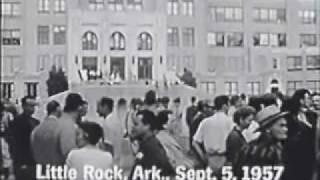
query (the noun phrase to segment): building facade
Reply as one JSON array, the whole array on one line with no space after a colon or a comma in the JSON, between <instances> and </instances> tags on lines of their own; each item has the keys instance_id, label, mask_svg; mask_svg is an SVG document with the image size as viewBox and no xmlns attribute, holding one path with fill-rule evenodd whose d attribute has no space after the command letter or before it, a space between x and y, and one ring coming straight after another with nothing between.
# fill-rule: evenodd
<instances>
[{"instance_id":1,"label":"building facade","mask_svg":"<svg viewBox=\"0 0 320 180\"><path fill-rule=\"evenodd\" d=\"M297 88L306 87L314 91L320 91L320 54L319 49L320 33L320 3L316 0L270 0L266 1L246 0L200 0L85 0L74 1L60 0L19 0L13 1L7 0L2 0L1 33L1 96L11 99L19 98L24 95L46 96L46 82L49 70L54 65L66 72L70 83L77 83L92 74L101 77L109 77L118 72L122 80L161 79L169 71L181 74L185 68L193 72L197 79L199 89L213 95L226 93L230 95L244 93L250 95L259 94L276 90L290 94Z\"/></svg>"}]
</instances>

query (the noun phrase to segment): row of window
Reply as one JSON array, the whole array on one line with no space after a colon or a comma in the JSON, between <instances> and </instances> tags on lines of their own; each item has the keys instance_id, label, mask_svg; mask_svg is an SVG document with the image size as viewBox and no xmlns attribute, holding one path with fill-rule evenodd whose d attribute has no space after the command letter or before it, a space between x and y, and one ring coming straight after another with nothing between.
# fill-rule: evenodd
<instances>
[{"instance_id":1,"label":"row of window","mask_svg":"<svg viewBox=\"0 0 320 180\"><path fill-rule=\"evenodd\" d=\"M54 7L54 12L57 13L65 13L66 9L66 0L38 0L38 12L41 13L46 13L44 14L50 13L50 3L53 3Z\"/></svg>"},{"instance_id":2,"label":"row of window","mask_svg":"<svg viewBox=\"0 0 320 180\"><path fill-rule=\"evenodd\" d=\"M183 47L194 47L195 45L195 29L192 27L186 27L182 28L182 43ZM168 46L173 47L179 47L180 45L180 35L179 28L177 27L168 27L167 34L168 39L167 37L168 43L167 41Z\"/></svg>"},{"instance_id":3,"label":"row of window","mask_svg":"<svg viewBox=\"0 0 320 180\"><path fill-rule=\"evenodd\" d=\"M207 68L207 72L212 73L218 72L219 68L223 68L223 71L226 72L244 72L246 68L244 56L232 56L228 57L220 56L209 56L208 59L206 66Z\"/></svg>"},{"instance_id":4,"label":"row of window","mask_svg":"<svg viewBox=\"0 0 320 180\"><path fill-rule=\"evenodd\" d=\"M51 56L48 54L40 54L42 55L38 55L36 69L37 72L44 71L48 71L53 67L51 66L56 66L57 68L61 68L60 67L64 69L66 68L66 56L62 54L58 54Z\"/></svg>"},{"instance_id":5,"label":"row of window","mask_svg":"<svg viewBox=\"0 0 320 180\"><path fill-rule=\"evenodd\" d=\"M222 32L210 32L209 31L207 39L209 41L207 42L209 46L214 46L223 47L227 46L228 47L241 47L243 46L243 42L244 36L243 38L243 33L237 32L226 33Z\"/></svg>"},{"instance_id":6,"label":"row of window","mask_svg":"<svg viewBox=\"0 0 320 180\"><path fill-rule=\"evenodd\" d=\"M14 83L12 82L2 82L4 83L0 83L0 98L7 99L11 99L14 95ZM24 94L32 97L36 97L38 96L39 88L38 83L36 82L25 82L24 90Z\"/></svg>"},{"instance_id":7,"label":"row of window","mask_svg":"<svg viewBox=\"0 0 320 180\"><path fill-rule=\"evenodd\" d=\"M207 38L208 42L207 42L209 46L228 47L242 47L243 45L244 37L243 33L239 32L233 32L229 33L223 32L209 32ZM279 47L286 46L286 34L282 33L256 33L253 38L254 42L254 46L266 46ZM300 34L300 47L309 46L317 46L317 35L315 34Z\"/></svg>"},{"instance_id":8,"label":"row of window","mask_svg":"<svg viewBox=\"0 0 320 180\"><path fill-rule=\"evenodd\" d=\"M66 44L66 26L64 25L54 25L52 29L53 35L53 44L56 45L61 45ZM50 43L50 26L48 25L42 25L37 27L37 41L39 45L49 45Z\"/></svg>"},{"instance_id":9,"label":"row of window","mask_svg":"<svg viewBox=\"0 0 320 180\"><path fill-rule=\"evenodd\" d=\"M239 93L239 83L235 81L228 81L224 83L224 87L225 89L224 91L226 95L238 95ZM261 87L261 83L257 81L258 82L253 81L255 82L247 82L247 92L246 90L247 95L251 96L253 95L257 95L261 94L262 90ZM210 94L215 95L216 93L216 83L211 81L206 81L208 82L201 82L200 85L200 89Z\"/></svg>"},{"instance_id":10,"label":"row of window","mask_svg":"<svg viewBox=\"0 0 320 180\"><path fill-rule=\"evenodd\" d=\"M125 3L124 0L93 0L89 0L89 9L94 10L100 10L105 9L105 1L107 1L108 4L107 5L109 10L114 11L123 11L125 8L126 7L126 9L131 10L141 11L143 7L143 1L141 0L127 0L126 3L127 3L125 7Z\"/></svg>"},{"instance_id":11,"label":"row of window","mask_svg":"<svg viewBox=\"0 0 320 180\"><path fill-rule=\"evenodd\" d=\"M288 95L292 95L296 90L302 88L306 88L313 92L320 92L320 81L318 80L308 80L304 83L303 81L287 81L287 88L286 90ZM253 81L251 82L247 82L247 89L246 94L250 96L254 95L258 95L262 93L262 87L261 82L257 81ZM224 85L226 95L237 95L240 93L239 90L239 83L236 81L228 81L224 83L225 87ZM210 94L215 95L216 93L216 83L213 81L208 81L204 82L200 82L200 88L204 91Z\"/></svg>"},{"instance_id":12,"label":"row of window","mask_svg":"<svg viewBox=\"0 0 320 180\"><path fill-rule=\"evenodd\" d=\"M182 72L184 68L186 68L192 71L194 71L196 66L195 57L192 55L179 56L175 55L168 55L167 58L167 69L171 71L178 72Z\"/></svg>"},{"instance_id":13,"label":"row of window","mask_svg":"<svg viewBox=\"0 0 320 180\"><path fill-rule=\"evenodd\" d=\"M167 7L167 11L168 15L178 15L180 14L186 16L194 16L194 1L192 0L168 0Z\"/></svg>"},{"instance_id":14,"label":"row of window","mask_svg":"<svg viewBox=\"0 0 320 180\"><path fill-rule=\"evenodd\" d=\"M244 17L243 7L209 7L209 12L210 20L217 22L239 22L243 21ZM285 23L287 19L286 16L286 9L282 8L254 8L253 13L253 18L255 22L274 23ZM315 10L302 10L298 11L298 16L301 23L306 24L316 24L317 19Z\"/></svg>"},{"instance_id":15,"label":"row of window","mask_svg":"<svg viewBox=\"0 0 320 180\"><path fill-rule=\"evenodd\" d=\"M303 64L303 58L300 56L288 56L287 59L287 65L288 71L300 71L302 70L304 65ZM320 68L320 55L313 55L311 56L306 56L306 66L307 70L319 70Z\"/></svg>"},{"instance_id":16,"label":"row of window","mask_svg":"<svg viewBox=\"0 0 320 180\"><path fill-rule=\"evenodd\" d=\"M306 88L310 90L312 92L320 92L320 81L318 80L309 80L304 83L302 80L299 80L295 81L288 81L287 84L287 93L288 95L292 95L297 89Z\"/></svg>"},{"instance_id":17,"label":"row of window","mask_svg":"<svg viewBox=\"0 0 320 180\"><path fill-rule=\"evenodd\" d=\"M98 39L97 35L93 32L91 31L86 31L82 37L82 50L98 50ZM126 46L125 40L125 36L120 32L115 32L111 35L110 40L111 44L110 45L110 50L125 50ZM152 37L149 33L145 32L143 32L138 35L137 42L137 49L140 50L152 50Z\"/></svg>"}]
</instances>

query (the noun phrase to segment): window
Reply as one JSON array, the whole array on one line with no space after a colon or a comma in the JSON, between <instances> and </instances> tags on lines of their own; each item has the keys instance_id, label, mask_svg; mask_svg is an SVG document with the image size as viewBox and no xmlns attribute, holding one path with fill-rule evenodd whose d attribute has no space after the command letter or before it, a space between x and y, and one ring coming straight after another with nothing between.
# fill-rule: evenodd
<instances>
[{"instance_id":1,"label":"window","mask_svg":"<svg viewBox=\"0 0 320 180\"><path fill-rule=\"evenodd\" d=\"M57 67L57 68L61 68L63 69L65 68L65 64L66 60L65 62L66 57L65 59L66 56L62 54L56 54L58 55L54 55L53 60L53 65Z\"/></svg>"},{"instance_id":2,"label":"window","mask_svg":"<svg viewBox=\"0 0 320 180\"><path fill-rule=\"evenodd\" d=\"M176 68L175 55L168 55L167 58L167 69L171 71L176 71Z\"/></svg>"},{"instance_id":3,"label":"window","mask_svg":"<svg viewBox=\"0 0 320 180\"><path fill-rule=\"evenodd\" d=\"M53 33L54 43L56 45L61 45L66 43L66 27L63 25L56 25L58 26L54 26L53 29L54 35Z\"/></svg>"},{"instance_id":4,"label":"window","mask_svg":"<svg viewBox=\"0 0 320 180\"><path fill-rule=\"evenodd\" d=\"M224 33L220 32L209 32L208 35L208 44L209 46L213 46L224 47L224 35L225 37Z\"/></svg>"},{"instance_id":5,"label":"window","mask_svg":"<svg viewBox=\"0 0 320 180\"><path fill-rule=\"evenodd\" d=\"M317 46L317 38L316 34L301 34L300 37L300 47L307 46Z\"/></svg>"},{"instance_id":6,"label":"window","mask_svg":"<svg viewBox=\"0 0 320 180\"><path fill-rule=\"evenodd\" d=\"M108 4L109 10L114 11L123 11L124 7L123 4L123 0L108 0Z\"/></svg>"},{"instance_id":7,"label":"window","mask_svg":"<svg viewBox=\"0 0 320 180\"><path fill-rule=\"evenodd\" d=\"M114 32L111 36L110 42L111 42L110 50L125 50L125 38L123 34L119 32Z\"/></svg>"},{"instance_id":8,"label":"window","mask_svg":"<svg viewBox=\"0 0 320 180\"><path fill-rule=\"evenodd\" d=\"M279 59L277 58L272 58L272 65L273 69L278 69L279 67Z\"/></svg>"},{"instance_id":9,"label":"window","mask_svg":"<svg viewBox=\"0 0 320 180\"><path fill-rule=\"evenodd\" d=\"M202 90L212 95L215 95L216 93L216 83L214 82L201 82L200 85L201 90Z\"/></svg>"},{"instance_id":10,"label":"window","mask_svg":"<svg viewBox=\"0 0 320 180\"><path fill-rule=\"evenodd\" d=\"M49 13L49 0L38 0L38 12L41 13Z\"/></svg>"},{"instance_id":11,"label":"window","mask_svg":"<svg viewBox=\"0 0 320 180\"><path fill-rule=\"evenodd\" d=\"M2 45L21 45L21 38L20 29L2 29L1 31Z\"/></svg>"},{"instance_id":12,"label":"window","mask_svg":"<svg viewBox=\"0 0 320 180\"><path fill-rule=\"evenodd\" d=\"M320 68L320 55L315 55L311 56L307 56L307 64L306 62L307 66L307 69L310 70L319 70Z\"/></svg>"},{"instance_id":13,"label":"window","mask_svg":"<svg viewBox=\"0 0 320 180\"><path fill-rule=\"evenodd\" d=\"M293 71L302 70L302 57L300 56L288 56L287 59L287 67L288 71Z\"/></svg>"},{"instance_id":14,"label":"window","mask_svg":"<svg viewBox=\"0 0 320 180\"><path fill-rule=\"evenodd\" d=\"M26 96L30 96L36 98L38 94L38 83L36 82L26 82L25 85L25 94Z\"/></svg>"},{"instance_id":15,"label":"window","mask_svg":"<svg viewBox=\"0 0 320 180\"><path fill-rule=\"evenodd\" d=\"M187 69L192 71L195 70L195 57L191 55L187 55L189 56L183 56L182 63L184 68L188 68Z\"/></svg>"},{"instance_id":16,"label":"window","mask_svg":"<svg viewBox=\"0 0 320 180\"><path fill-rule=\"evenodd\" d=\"M243 15L242 8L234 7L211 7L210 10L210 15L212 20L217 22L232 21L242 21L243 17Z\"/></svg>"},{"instance_id":17,"label":"window","mask_svg":"<svg viewBox=\"0 0 320 180\"><path fill-rule=\"evenodd\" d=\"M178 47L179 45L179 32L178 27L169 27L168 30L167 34L168 38L168 46L174 47Z\"/></svg>"},{"instance_id":18,"label":"window","mask_svg":"<svg viewBox=\"0 0 320 180\"><path fill-rule=\"evenodd\" d=\"M18 56L5 56L1 57L1 66L2 64L0 71L2 75L12 75L18 68L20 57Z\"/></svg>"},{"instance_id":19,"label":"window","mask_svg":"<svg viewBox=\"0 0 320 180\"><path fill-rule=\"evenodd\" d=\"M303 82L301 81L288 81L287 84L287 95L291 96L297 89L299 89L303 88Z\"/></svg>"},{"instance_id":20,"label":"window","mask_svg":"<svg viewBox=\"0 0 320 180\"><path fill-rule=\"evenodd\" d=\"M38 58L37 67L36 71L38 72L48 70L52 67L52 65L50 61L50 56L47 54L43 55L39 55Z\"/></svg>"},{"instance_id":21,"label":"window","mask_svg":"<svg viewBox=\"0 0 320 180\"><path fill-rule=\"evenodd\" d=\"M49 26L38 26L37 33L38 44L41 45L48 45L50 43L49 36L50 33Z\"/></svg>"},{"instance_id":22,"label":"window","mask_svg":"<svg viewBox=\"0 0 320 180\"><path fill-rule=\"evenodd\" d=\"M271 33L270 36L270 46L275 47L281 47L286 46L286 35L284 34L277 34Z\"/></svg>"},{"instance_id":23,"label":"window","mask_svg":"<svg viewBox=\"0 0 320 180\"><path fill-rule=\"evenodd\" d=\"M142 10L143 4L142 0L128 0L127 4L128 2L128 5L127 6L129 10L133 10L140 11Z\"/></svg>"},{"instance_id":24,"label":"window","mask_svg":"<svg viewBox=\"0 0 320 180\"><path fill-rule=\"evenodd\" d=\"M239 94L238 91L238 82L225 82L225 88L227 95L235 95Z\"/></svg>"},{"instance_id":25,"label":"window","mask_svg":"<svg viewBox=\"0 0 320 180\"><path fill-rule=\"evenodd\" d=\"M178 13L179 5L178 0L168 0L167 8L168 14L169 15L178 15Z\"/></svg>"},{"instance_id":26,"label":"window","mask_svg":"<svg viewBox=\"0 0 320 180\"><path fill-rule=\"evenodd\" d=\"M86 32L82 37L82 49L85 50L97 50L98 48L98 39L95 33L94 33L90 31Z\"/></svg>"},{"instance_id":27,"label":"window","mask_svg":"<svg viewBox=\"0 0 320 180\"><path fill-rule=\"evenodd\" d=\"M254 46L268 46L269 42L269 37L268 33L256 33L254 36Z\"/></svg>"},{"instance_id":28,"label":"window","mask_svg":"<svg viewBox=\"0 0 320 180\"><path fill-rule=\"evenodd\" d=\"M182 14L186 16L193 16L194 14L194 4L193 0L183 0L182 3Z\"/></svg>"},{"instance_id":29,"label":"window","mask_svg":"<svg viewBox=\"0 0 320 180\"><path fill-rule=\"evenodd\" d=\"M186 28L183 28L182 37L183 35L183 46L186 47L194 47L195 45L195 35L194 28L190 27Z\"/></svg>"},{"instance_id":30,"label":"window","mask_svg":"<svg viewBox=\"0 0 320 180\"><path fill-rule=\"evenodd\" d=\"M95 11L95 10L99 10L104 9L104 0L89 0L89 9Z\"/></svg>"},{"instance_id":31,"label":"window","mask_svg":"<svg viewBox=\"0 0 320 180\"><path fill-rule=\"evenodd\" d=\"M233 33L228 33L227 36L228 47L242 47L243 45L243 33L240 33L237 32Z\"/></svg>"},{"instance_id":32,"label":"window","mask_svg":"<svg viewBox=\"0 0 320 180\"><path fill-rule=\"evenodd\" d=\"M219 62L223 62L224 61L224 57L220 56L209 56L208 59L207 67L207 71L210 73L212 73L216 72L219 66Z\"/></svg>"},{"instance_id":33,"label":"window","mask_svg":"<svg viewBox=\"0 0 320 180\"><path fill-rule=\"evenodd\" d=\"M313 92L320 92L320 81L318 80L308 80L307 83L307 89L311 90Z\"/></svg>"},{"instance_id":34,"label":"window","mask_svg":"<svg viewBox=\"0 0 320 180\"><path fill-rule=\"evenodd\" d=\"M93 56L89 56L91 57L83 57L82 60L82 69L89 71L87 72L91 71L95 71L96 72L98 68L98 61L97 57Z\"/></svg>"},{"instance_id":35,"label":"window","mask_svg":"<svg viewBox=\"0 0 320 180\"><path fill-rule=\"evenodd\" d=\"M247 85L247 91L249 96L251 96L260 95L261 89L261 83L259 82L248 82Z\"/></svg>"},{"instance_id":36,"label":"window","mask_svg":"<svg viewBox=\"0 0 320 180\"><path fill-rule=\"evenodd\" d=\"M55 11L57 13L64 13L66 9L66 0L55 0L54 12Z\"/></svg>"},{"instance_id":37,"label":"window","mask_svg":"<svg viewBox=\"0 0 320 180\"><path fill-rule=\"evenodd\" d=\"M316 15L316 11L314 10L300 10L298 13L301 23L306 24L316 24L317 19Z\"/></svg>"},{"instance_id":38,"label":"window","mask_svg":"<svg viewBox=\"0 0 320 180\"><path fill-rule=\"evenodd\" d=\"M233 73L235 72L239 72L244 71L244 58L241 56L231 56L227 58L224 63L225 63L226 67L225 71Z\"/></svg>"},{"instance_id":39,"label":"window","mask_svg":"<svg viewBox=\"0 0 320 180\"><path fill-rule=\"evenodd\" d=\"M152 50L152 36L148 33L145 32L141 33L138 37L138 50Z\"/></svg>"},{"instance_id":40,"label":"window","mask_svg":"<svg viewBox=\"0 0 320 180\"><path fill-rule=\"evenodd\" d=\"M1 2L1 15L4 16L19 16L21 13L21 4L17 2Z\"/></svg>"},{"instance_id":41,"label":"window","mask_svg":"<svg viewBox=\"0 0 320 180\"><path fill-rule=\"evenodd\" d=\"M272 9L262 8L255 8L253 14L254 12L254 19L255 21L264 22L282 23L286 22L286 10L284 9L278 9L270 8Z\"/></svg>"},{"instance_id":42,"label":"window","mask_svg":"<svg viewBox=\"0 0 320 180\"><path fill-rule=\"evenodd\" d=\"M13 97L14 91L14 83L12 82L1 82L0 85L1 93L0 91L1 95L0 98L3 99L11 99Z\"/></svg>"},{"instance_id":43,"label":"window","mask_svg":"<svg viewBox=\"0 0 320 180\"><path fill-rule=\"evenodd\" d=\"M278 47L282 47L286 46L286 34L282 33L256 33L253 38L254 42L254 46L265 46Z\"/></svg>"}]
</instances>

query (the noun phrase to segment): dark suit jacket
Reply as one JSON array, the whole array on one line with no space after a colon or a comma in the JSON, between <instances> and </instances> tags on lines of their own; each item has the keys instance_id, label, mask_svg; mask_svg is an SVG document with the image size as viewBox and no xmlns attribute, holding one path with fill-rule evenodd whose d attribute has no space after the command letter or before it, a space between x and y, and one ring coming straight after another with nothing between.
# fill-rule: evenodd
<instances>
[{"instance_id":1,"label":"dark suit jacket","mask_svg":"<svg viewBox=\"0 0 320 180\"><path fill-rule=\"evenodd\" d=\"M38 125L39 125L39 121L36 119L32 117L28 116L24 114L21 114L15 118L11 126L12 126L12 132L14 144L13 157L15 165L34 165L35 163L32 152L31 147L31 134L34 128Z\"/></svg>"},{"instance_id":2,"label":"dark suit jacket","mask_svg":"<svg viewBox=\"0 0 320 180\"><path fill-rule=\"evenodd\" d=\"M288 124L288 139L286 145L285 151L286 159L285 168L285 172L284 176L286 180L310 180L314 169L315 157L315 146L316 126L316 122L317 116L315 112L309 111L305 113L307 120L311 125L311 128L304 123L298 120L297 116L293 114L289 115L287 120Z\"/></svg>"},{"instance_id":3,"label":"dark suit jacket","mask_svg":"<svg viewBox=\"0 0 320 180\"><path fill-rule=\"evenodd\" d=\"M142 155L142 158L136 160L133 170L131 173L131 177L136 167L137 166L141 166L144 170L148 169L152 169L152 166L155 166L162 171L161 176L170 176L175 174L175 172L173 168L169 162L169 160L163 147L157 138L153 135L142 142L140 143L140 147L138 153Z\"/></svg>"}]
</instances>

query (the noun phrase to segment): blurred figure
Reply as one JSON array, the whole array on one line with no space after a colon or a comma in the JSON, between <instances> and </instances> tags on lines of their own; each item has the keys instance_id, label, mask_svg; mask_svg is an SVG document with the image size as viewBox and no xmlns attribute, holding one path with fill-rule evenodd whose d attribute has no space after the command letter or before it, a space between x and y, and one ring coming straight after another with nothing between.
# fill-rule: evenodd
<instances>
[{"instance_id":1,"label":"blurred figure","mask_svg":"<svg viewBox=\"0 0 320 180\"><path fill-rule=\"evenodd\" d=\"M163 147L159 141L155 136L153 131L155 130L156 126L156 117L153 112L147 110L143 110L137 113L137 118L134 119L134 124L132 132L132 135L134 139L138 140L139 144L139 149L136 158L135 164L133 168L129 179L133 179L134 174L136 166L141 166L145 170L151 170L153 166L162 171L160 172L161 176L170 176L175 174L175 172L169 161L169 160ZM152 179L150 174L146 179Z\"/></svg>"},{"instance_id":2,"label":"blurred figure","mask_svg":"<svg viewBox=\"0 0 320 180\"><path fill-rule=\"evenodd\" d=\"M155 114L157 114L157 101L156 92L153 90L149 90L145 95L144 101L144 105L143 109L145 109L151 111Z\"/></svg>"},{"instance_id":3,"label":"blurred figure","mask_svg":"<svg viewBox=\"0 0 320 180\"><path fill-rule=\"evenodd\" d=\"M113 99L112 99L108 97L102 97L97 103L97 113L101 119L100 121L99 119L99 124L103 127L104 137L104 145L107 151L112 152L110 153L114 154L114 149L113 144L111 140L113 136L112 130L113 132L113 126L112 124L116 122L113 119L112 115L114 103Z\"/></svg>"},{"instance_id":4,"label":"blurred figure","mask_svg":"<svg viewBox=\"0 0 320 180\"><path fill-rule=\"evenodd\" d=\"M160 142L164 148L169 159L170 163L172 167L176 168L179 166L184 166L188 168L193 168L194 166L192 160L187 157L186 152L170 134L168 130L166 129L168 121L173 118L172 116L172 112L169 110L165 110L160 112L159 113L156 120L156 126L155 133L157 138Z\"/></svg>"},{"instance_id":5,"label":"blurred figure","mask_svg":"<svg viewBox=\"0 0 320 180\"><path fill-rule=\"evenodd\" d=\"M316 93L312 94L312 109L316 111L320 111L320 93Z\"/></svg>"},{"instance_id":6,"label":"blurred figure","mask_svg":"<svg viewBox=\"0 0 320 180\"><path fill-rule=\"evenodd\" d=\"M47 108L47 116L33 131L31 137L31 145L33 153L36 163L43 165L63 165L65 160L60 154L59 149L59 143L60 139L59 134L60 129L58 123L58 118L60 118L62 112L60 104L56 101L50 101L47 105L46 110Z\"/></svg>"},{"instance_id":7,"label":"blurred figure","mask_svg":"<svg viewBox=\"0 0 320 180\"><path fill-rule=\"evenodd\" d=\"M31 149L31 135L32 131L35 127L39 125L39 120L32 117L35 111L35 106L38 105L34 98L29 96L26 96L22 98L21 102L23 110L22 114L15 118L12 124L12 131L14 142L14 152L13 156L14 164L14 171L16 180L33 180L35 177L35 161Z\"/></svg>"},{"instance_id":8,"label":"blurred figure","mask_svg":"<svg viewBox=\"0 0 320 180\"><path fill-rule=\"evenodd\" d=\"M226 162L226 140L234 125L230 117L226 116L229 108L229 97L221 95L223 96L217 96L214 101L215 106L217 111L214 115L207 118L202 121L196 133L193 138L193 145L197 153L200 157L203 162L208 162L208 165L218 176L221 169Z\"/></svg>"},{"instance_id":9,"label":"blurred figure","mask_svg":"<svg viewBox=\"0 0 320 180\"><path fill-rule=\"evenodd\" d=\"M228 112L228 116L232 117L233 119L233 115L237 109L241 106L241 100L240 96L236 95L235 95L231 97L230 102L230 106Z\"/></svg>"},{"instance_id":10,"label":"blurred figure","mask_svg":"<svg viewBox=\"0 0 320 180\"><path fill-rule=\"evenodd\" d=\"M198 110L196 102L196 97L194 96L192 97L191 98L191 106L188 107L186 111L186 121L189 128L190 130L191 128L192 121L195 116L196 115Z\"/></svg>"},{"instance_id":11,"label":"blurred figure","mask_svg":"<svg viewBox=\"0 0 320 180\"><path fill-rule=\"evenodd\" d=\"M198 110L196 115L194 117L191 123L189 134L189 138L190 150L194 151L195 149L193 147L192 143L194 134L195 134L200 124L205 118L209 117L209 116L206 111L206 106L203 101L199 101L197 107Z\"/></svg>"},{"instance_id":12,"label":"blurred figure","mask_svg":"<svg viewBox=\"0 0 320 180\"><path fill-rule=\"evenodd\" d=\"M7 180L9 176L9 171L11 164L11 159L10 155L8 142L6 138L8 131L9 116L6 115L6 113L4 105L2 101L0 101L0 153L2 160L1 158L0 171L0 179L2 179Z\"/></svg>"},{"instance_id":13,"label":"blurred figure","mask_svg":"<svg viewBox=\"0 0 320 180\"><path fill-rule=\"evenodd\" d=\"M97 112L102 119L103 117L102 124L104 136L104 148L105 150L110 152L114 156L113 161L114 165L119 165L120 163L121 147L121 141L123 136L122 131L123 133L122 128L120 120L114 112L114 100L111 98L106 97L102 97L98 102L97 107Z\"/></svg>"},{"instance_id":14,"label":"blurred figure","mask_svg":"<svg viewBox=\"0 0 320 180\"><path fill-rule=\"evenodd\" d=\"M291 180L299 180L304 179L308 180L312 178L313 169L315 161L315 138L316 130L317 114L310 110L311 102L311 95L309 91L305 89L298 89L293 95L290 100L286 103L286 107L290 114L289 115L287 120L288 126L288 136L287 149L288 161L286 164L286 179Z\"/></svg>"},{"instance_id":15,"label":"blurred figure","mask_svg":"<svg viewBox=\"0 0 320 180\"><path fill-rule=\"evenodd\" d=\"M84 175L84 167L89 165L96 169L108 169L112 167L112 156L109 152L101 151L97 145L99 141L103 138L103 131L100 125L96 123L92 122L83 122L79 124L79 132L77 135L77 144L80 149L75 149L70 152L68 156L66 161L66 165L70 168L75 168L77 171L77 180L83 180L85 176Z\"/></svg>"},{"instance_id":16,"label":"blurred figure","mask_svg":"<svg viewBox=\"0 0 320 180\"><path fill-rule=\"evenodd\" d=\"M235 126L228 136L226 143L226 148L227 162L234 164L235 159L237 156L242 147L248 143L242 133L244 131L243 130L247 129L253 120L255 115L255 109L249 106L244 106L235 111L233 119L236 125Z\"/></svg>"},{"instance_id":17,"label":"blurred figure","mask_svg":"<svg viewBox=\"0 0 320 180\"><path fill-rule=\"evenodd\" d=\"M173 119L169 122L168 123L168 129L173 136L175 137L179 137L181 135L182 127L182 118L183 112L181 106L181 102L180 98L175 98L177 99L174 99L172 108L171 109L173 117Z\"/></svg>"},{"instance_id":18,"label":"blurred figure","mask_svg":"<svg viewBox=\"0 0 320 180\"><path fill-rule=\"evenodd\" d=\"M89 106L87 101L84 101L83 105L81 106L80 113L80 119L76 122L79 123L83 121L86 121L86 116L88 112Z\"/></svg>"},{"instance_id":19,"label":"blurred figure","mask_svg":"<svg viewBox=\"0 0 320 180\"><path fill-rule=\"evenodd\" d=\"M76 135L78 130L78 126L77 124L80 118L81 118L81 114L83 109L83 105L86 104L86 100L85 102L82 97L77 93L72 93L68 94L65 100L65 105L61 117L57 120L58 124L59 134L58 133L59 141L59 146L58 144L59 149L57 150L59 153L59 158L58 159L65 161L69 152L73 149L77 147L76 142Z\"/></svg>"},{"instance_id":20,"label":"blurred figure","mask_svg":"<svg viewBox=\"0 0 320 180\"><path fill-rule=\"evenodd\" d=\"M241 100L241 105L243 106L248 105L248 102L247 97L243 92L240 96Z\"/></svg>"},{"instance_id":21,"label":"blurred figure","mask_svg":"<svg viewBox=\"0 0 320 180\"><path fill-rule=\"evenodd\" d=\"M258 113L259 118L258 121L260 124L260 128L258 129L262 134L259 138L243 148L242 149L236 159L233 167L235 174L238 178L243 177L243 172L242 167L245 166L251 167L256 166L280 166L284 164L283 151L283 143L287 138L287 125L285 117L289 113L285 112L280 112L280 109L275 106L269 106Z\"/></svg>"}]
</instances>

